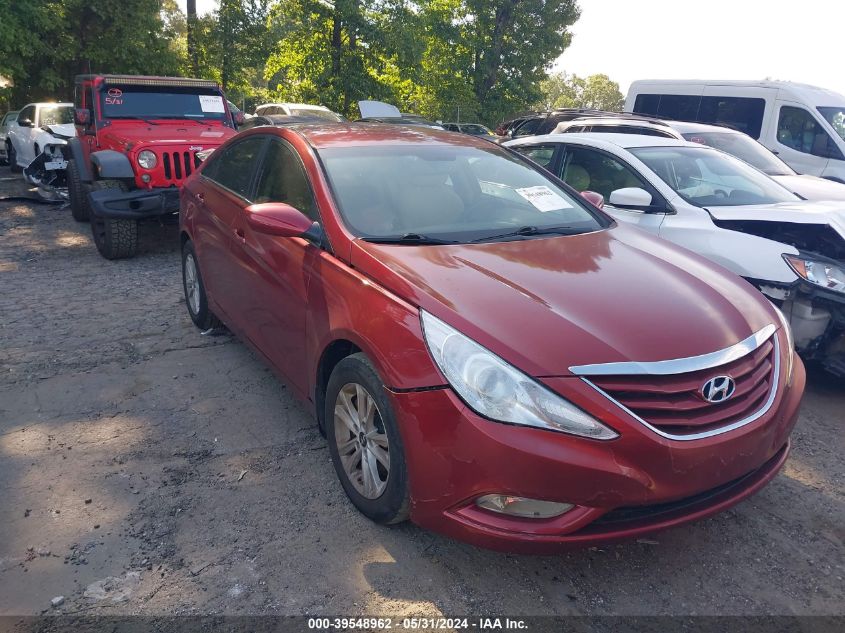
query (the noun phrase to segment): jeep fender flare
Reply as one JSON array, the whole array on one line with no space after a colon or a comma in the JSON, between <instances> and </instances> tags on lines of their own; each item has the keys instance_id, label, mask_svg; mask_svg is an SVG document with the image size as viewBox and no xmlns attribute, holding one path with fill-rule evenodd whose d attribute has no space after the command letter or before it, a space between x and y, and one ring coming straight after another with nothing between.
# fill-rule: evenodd
<instances>
[{"instance_id":1,"label":"jeep fender flare","mask_svg":"<svg viewBox=\"0 0 845 633\"><path fill-rule=\"evenodd\" d=\"M90 167L88 163L85 159L80 140L77 138L73 138L68 141L69 156L66 155L66 158L73 159L79 171L81 182L92 182L92 176Z\"/></svg>"},{"instance_id":2,"label":"jeep fender flare","mask_svg":"<svg viewBox=\"0 0 845 633\"><path fill-rule=\"evenodd\" d=\"M134 180L135 175L128 157L124 154L113 150L102 150L91 154L91 161L97 168L98 177L104 179L118 179L125 178Z\"/></svg>"}]
</instances>

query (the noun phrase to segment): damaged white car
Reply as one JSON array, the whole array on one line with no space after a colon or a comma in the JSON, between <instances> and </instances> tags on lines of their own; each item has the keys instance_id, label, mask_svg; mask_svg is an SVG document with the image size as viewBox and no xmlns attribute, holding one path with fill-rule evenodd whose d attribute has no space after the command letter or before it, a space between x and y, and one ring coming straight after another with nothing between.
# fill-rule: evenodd
<instances>
[{"instance_id":1,"label":"damaged white car","mask_svg":"<svg viewBox=\"0 0 845 633\"><path fill-rule=\"evenodd\" d=\"M19 113L16 122L11 124L6 141L8 161L13 171L23 171L27 180L32 184L47 192L53 192L66 186L65 170L67 165L65 153L68 140L76 135L73 119L73 103L49 103L29 103Z\"/></svg>"},{"instance_id":2,"label":"damaged white car","mask_svg":"<svg viewBox=\"0 0 845 633\"><path fill-rule=\"evenodd\" d=\"M591 191L603 196L604 210L620 221L636 225L710 259L746 278L782 309L791 324L797 348L805 359L819 361L831 372L845 377L845 202L811 202L803 200L748 164L716 149L689 142L640 135L575 133L538 136L504 143L536 161L580 192Z\"/></svg>"}]
</instances>

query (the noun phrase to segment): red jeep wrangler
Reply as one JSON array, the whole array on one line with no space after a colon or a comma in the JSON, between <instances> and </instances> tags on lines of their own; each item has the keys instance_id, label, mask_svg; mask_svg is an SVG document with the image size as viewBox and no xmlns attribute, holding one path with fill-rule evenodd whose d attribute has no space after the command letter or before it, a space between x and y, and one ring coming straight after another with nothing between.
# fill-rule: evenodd
<instances>
[{"instance_id":1,"label":"red jeep wrangler","mask_svg":"<svg viewBox=\"0 0 845 633\"><path fill-rule=\"evenodd\" d=\"M239 121L235 120L220 88L214 81L180 78L110 75L79 75L75 80L75 121L77 136L69 141L67 171L68 191L73 218L79 221L90 220L95 244L106 259L131 258L137 251L138 221L179 212L179 187L201 162L196 153L217 147L234 134Z\"/></svg>"}]
</instances>

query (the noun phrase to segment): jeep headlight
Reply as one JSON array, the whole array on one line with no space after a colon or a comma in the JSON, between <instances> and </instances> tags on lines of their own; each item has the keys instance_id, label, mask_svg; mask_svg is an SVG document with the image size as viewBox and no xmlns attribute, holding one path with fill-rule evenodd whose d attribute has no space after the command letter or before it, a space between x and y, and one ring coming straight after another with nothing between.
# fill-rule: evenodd
<instances>
[{"instance_id":1,"label":"jeep headlight","mask_svg":"<svg viewBox=\"0 0 845 633\"><path fill-rule=\"evenodd\" d=\"M582 410L515 368L485 348L427 312L420 311L424 337L435 362L451 386L468 406L477 413L491 420L546 429L605 441L616 438L618 434Z\"/></svg>"},{"instance_id":2,"label":"jeep headlight","mask_svg":"<svg viewBox=\"0 0 845 633\"><path fill-rule=\"evenodd\" d=\"M845 269L833 262L814 260L801 255L797 256L785 254L784 258L790 266L801 278L814 284L835 291L845 293Z\"/></svg>"},{"instance_id":3,"label":"jeep headlight","mask_svg":"<svg viewBox=\"0 0 845 633\"><path fill-rule=\"evenodd\" d=\"M143 168L148 170L152 169L156 166L157 162L157 158L154 152L147 150L143 150L138 154L137 161L139 165Z\"/></svg>"}]
</instances>

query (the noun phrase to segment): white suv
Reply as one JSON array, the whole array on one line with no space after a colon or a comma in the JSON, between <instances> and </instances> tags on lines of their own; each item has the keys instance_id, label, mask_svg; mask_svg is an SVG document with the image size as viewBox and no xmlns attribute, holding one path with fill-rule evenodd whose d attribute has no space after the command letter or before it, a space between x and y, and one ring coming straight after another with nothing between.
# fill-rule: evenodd
<instances>
[{"instance_id":1,"label":"white suv","mask_svg":"<svg viewBox=\"0 0 845 633\"><path fill-rule=\"evenodd\" d=\"M342 122L344 118L324 106L311 104L289 103L269 103L258 106L255 112L255 116L278 115L299 116L323 119L333 122Z\"/></svg>"},{"instance_id":2,"label":"white suv","mask_svg":"<svg viewBox=\"0 0 845 633\"><path fill-rule=\"evenodd\" d=\"M6 148L8 161L13 171L20 172L40 154L46 150L66 144L68 139L76 135L73 119L73 103L31 103L21 109L15 122L10 125L6 141Z\"/></svg>"}]
</instances>

